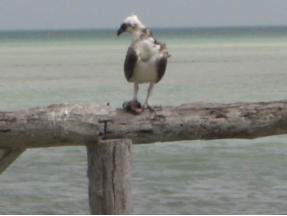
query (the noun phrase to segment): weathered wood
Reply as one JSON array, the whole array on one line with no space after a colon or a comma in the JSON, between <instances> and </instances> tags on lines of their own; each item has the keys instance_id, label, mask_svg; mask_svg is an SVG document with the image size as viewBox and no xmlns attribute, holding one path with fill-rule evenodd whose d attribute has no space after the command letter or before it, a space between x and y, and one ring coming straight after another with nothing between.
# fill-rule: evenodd
<instances>
[{"instance_id":1,"label":"weathered wood","mask_svg":"<svg viewBox=\"0 0 287 216\"><path fill-rule=\"evenodd\" d=\"M92 214L132 214L132 203L131 180L131 140L125 139L118 139L116 140L110 140L100 141L99 143L87 145L88 165L89 191L89 198L90 210Z\"/></svg>"},{"instance_id":2,"label":"weathered wood","mask_svg":"<svg viewBox=\"0 0 287 216\"><path fill-rule=\"evenodd\" d=\"M254 138L264 136L284 134L287 133L287 101L274 101L272 102L242 103L223 104L209 103L199 103L187 104L175 107L164 107L154 112L147 110L139 115L134 115L121 109L115 109L109 106L87 105L53 105L48 107L12 112L0 112L0 147L12 148L23 147L44 147L70 145L82 145L87 142L96 142L104 138L108 139L129 138L136 144L183 140L208 139L237 138Z\"/></svg>"},{"instance_id":3,"label":"weathered wood","mask_svg":"<svg viewBox=\"0 0 287 216\"><path fill-rule=\"evenodd\" d=\"M10 149L5 149L1 148L0 151L0 174L14 162L25 150L24 148Z\"/></svg>"}]
</instances>

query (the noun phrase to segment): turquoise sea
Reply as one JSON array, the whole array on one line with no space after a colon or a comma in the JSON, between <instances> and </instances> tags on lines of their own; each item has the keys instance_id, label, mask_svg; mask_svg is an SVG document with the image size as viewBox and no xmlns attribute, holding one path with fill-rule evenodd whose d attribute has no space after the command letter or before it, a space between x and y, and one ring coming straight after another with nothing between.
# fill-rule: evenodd
<instances>
[{"instance_id":1,"label":"turquoise sea","mask_svg":"<svg viewBox=\"0 0 287 216\"><path fill-rule=\"evenodd\" d=\"M287 214L287 135L282 135L249 140L232 139L207 141L203 140L137 145L133 146L133 166L132 177L134 202L134 214ZM0 31L0 111L10 111L61 103L110 104L115 107L121 107L122 102L132 98L132 85L127 83L123 74L123 63L129 42L128 34L117 39L115 29L100 30ZM166 43L171 56L164 79L155 87L150 103L156 105L177 105L199 101L212 102L266 101L287 99L287 27L227 27L223 28L197 28L151 29L159 41ZM89 214L88 197L88 181L86 177L86 151L84 147L58 147L60 148L29 149L11 166L0 176L0 214ZM144 100L147 88L144 84L140 89L140 100Z\"/></svg>"}]
</instances>

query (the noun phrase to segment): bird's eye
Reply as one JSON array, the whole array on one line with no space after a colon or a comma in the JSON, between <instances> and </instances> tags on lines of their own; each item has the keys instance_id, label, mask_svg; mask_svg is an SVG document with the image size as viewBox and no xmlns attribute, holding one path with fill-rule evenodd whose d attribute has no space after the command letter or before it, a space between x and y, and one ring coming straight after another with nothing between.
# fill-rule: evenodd
<instances>
[{"instance_id":1,"label":"bird's eye","mask_svg":"<svg viewBox=\"0 0 287 216\"><path fill-rule=\"evenodd\" d=\"M137 24L130 24L130 27L134 29L137 27Z\"/></svg>"}]
</instances>

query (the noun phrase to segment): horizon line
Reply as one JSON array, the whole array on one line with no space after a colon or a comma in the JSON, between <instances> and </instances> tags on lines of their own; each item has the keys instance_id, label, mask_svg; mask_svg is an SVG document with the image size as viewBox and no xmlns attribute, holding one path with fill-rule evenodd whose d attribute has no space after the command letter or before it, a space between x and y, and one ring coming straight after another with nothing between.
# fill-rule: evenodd
<instances>
[{"instance_id":1,"label":"horizon line","mask_svg":"<svg viewBox=\"0 0 287 216\"><path fill-rule=\"evenodd\" d=\"M244 28L287 28L287 25L219 25L217 26L172 26L168 27L164 26L152 26L148 28L153 29L221 29L234 28L232 29L239 28L237 29ZM32 32L32 31L36 32L57 31L89 31L110 30L114 30L118 28L116 27L94 27L96 28L90 27L81 27L77 28L71 27L65 27L63 28L46 28L48 29L42 28L34 28L4 29L0 29L0 32Z\"/></svg>"}]
</instances>

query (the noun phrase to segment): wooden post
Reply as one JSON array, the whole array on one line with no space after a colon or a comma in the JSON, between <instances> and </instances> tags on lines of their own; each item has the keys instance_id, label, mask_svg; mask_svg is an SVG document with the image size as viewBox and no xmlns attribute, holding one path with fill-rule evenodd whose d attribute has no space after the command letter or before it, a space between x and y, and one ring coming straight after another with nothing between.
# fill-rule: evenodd
<instances>
[{"instance_id":1,"label":"wooden post","mask_svg":"<svg viewBox=\"0 0 287 216\"><path fill-rule=\"evenodd\" d=\"M91 214L132 214L132 203L131 180L131 148L132 142L128 139L114 139L112 140L105 140L98 143L87 145L88 165L89 191L89 201Z\"/></svg>"}]
</instances>

